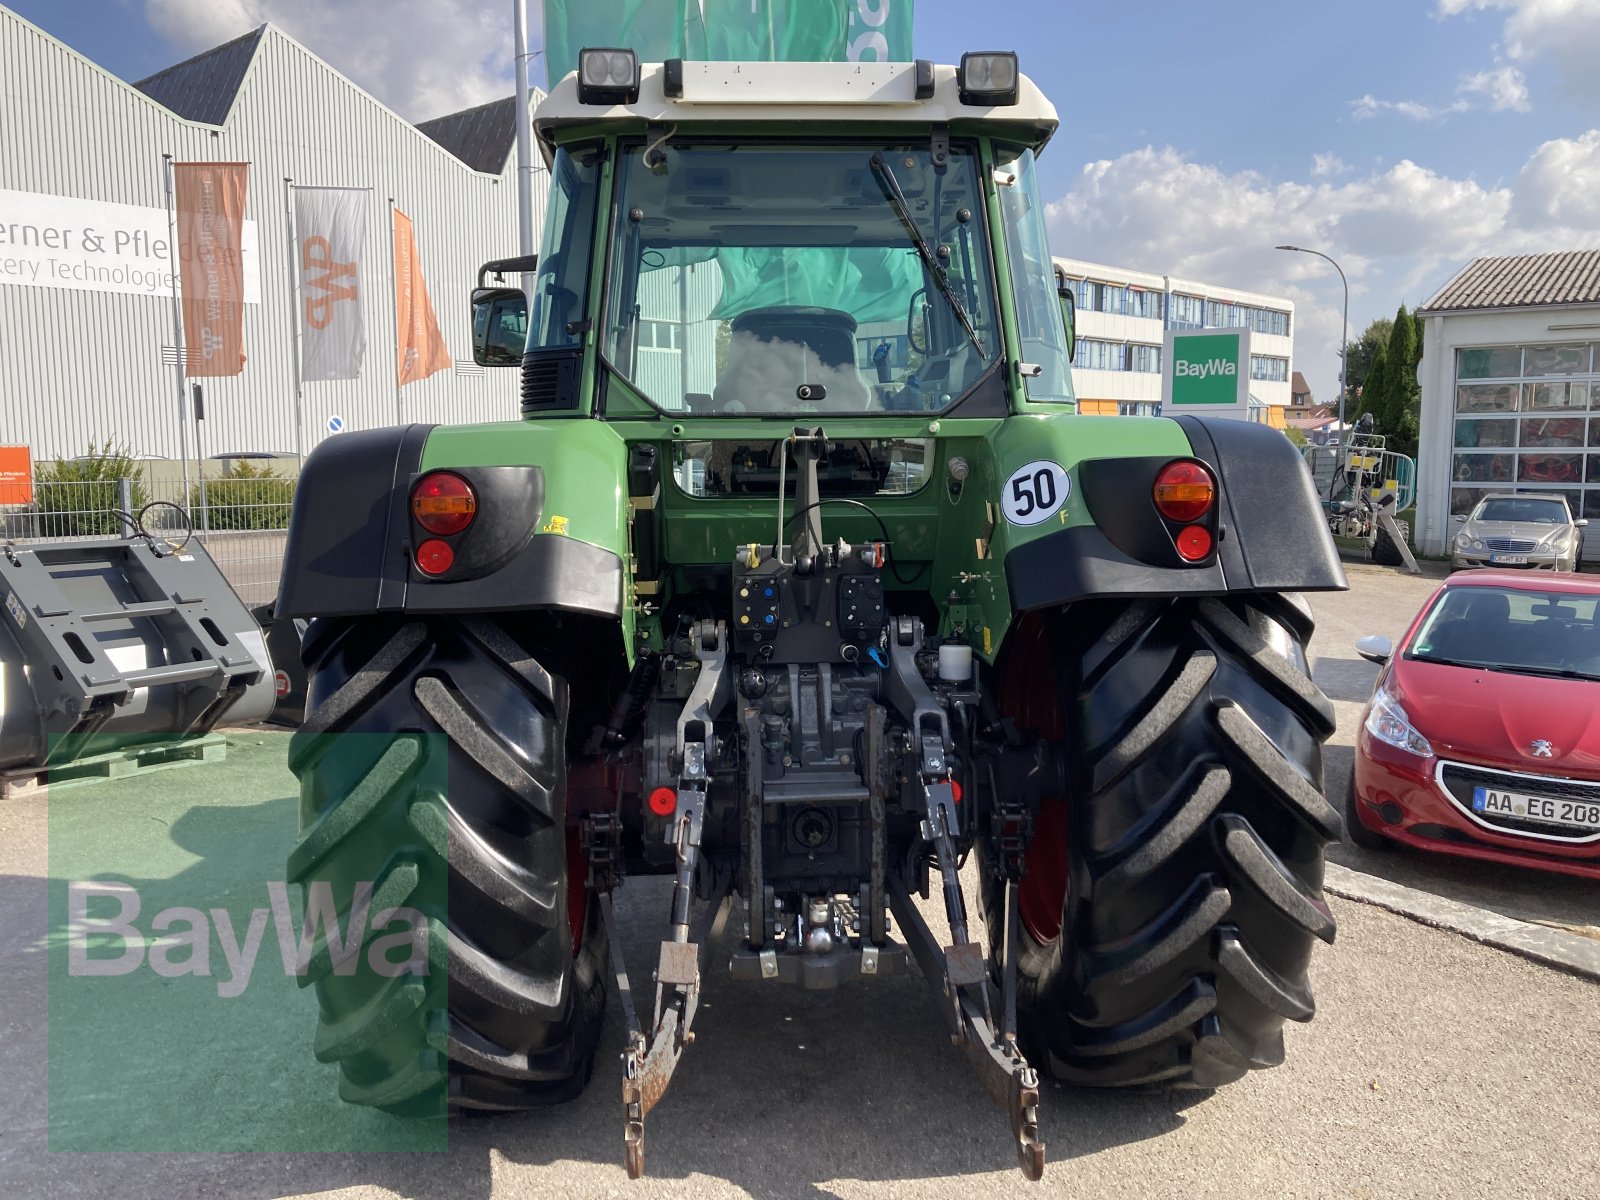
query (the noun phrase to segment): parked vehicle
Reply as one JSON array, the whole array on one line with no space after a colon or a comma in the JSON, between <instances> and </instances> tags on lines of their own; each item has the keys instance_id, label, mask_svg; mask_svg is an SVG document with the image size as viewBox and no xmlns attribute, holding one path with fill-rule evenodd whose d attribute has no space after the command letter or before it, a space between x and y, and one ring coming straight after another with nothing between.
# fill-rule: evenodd
<instances>
[{"instance_id":1,"label":"parked vehicle","mask_svg":"<svg viewBox=\"0 0 1600 1200\"><path fill-rule=\"evenodd\" d=\"M1368 637L1356 642L1360 656L1385 665L1360 723L1346 826L1354 843L1371 849L1398 845L1600 879L1600 636L1600 580L1573 575L1534 578L1517 571L1483 570L1452 577L1432 596L1396 648L1386 638Z\"/></svg>"},{"instance_id":2,"label":"parked vehicle","mask_svg":"<svg viewBox=\"0 0 1600 1200\"><path fill-rule=\"evenodd\" d=\"M370 903L425 912L445 966L423 979L314 955L319 1058L337 1064L344 1098L401 1113L532 1107L573 1098L588 1082L611 978L624 1013L624 1161L642 1173L646 1119L691 1045L712 930L742 901L717 965L755 987L829 987L921 968L954 1037L1006 1113L1020 1167L1039 1178L1039 1070L1080 1085L1217 1087L1283 1061L1285 1022L1311 1019L1311 947L1335 932L1320 886L1324 847L1343 827L1320 787L1333 710L1306 671L1312 620L1297 591L1342 589L1345 580L1308 474L1278 431L1238 420L1077 416L1071 391L1072 291L1053 274L1035 158L1057 127L1056 111L1006 54L968 55L960 69L924 63L637 63L631 50L588 50L532 118L553 187L540 257L486 264L473 297L476 358L521 364L522 421L361 431L325 441L307 460L295 498L277 619L306 618L307 708L289 755L303 794L289 878L315 889L377 879ZM612 931L612 892L628 875L676 880L658 955L631 977ZM940 904L950 933L935 935L914 896ZM530 299L484 277L532 275Z\"/></svg>"},{"instance_id":3,"label":"parked vehicle","mask_svg":"<svg viewBox=\"0 0 1600 1200\"><path fill-rule=\"evenodd\" d=\"M1452 540L1451 569L1488 566L1554 571L1575 571L1580 563L1587 519L1574 518L1564 494L1492 493L1480 501Z\"/></svg>"},{"instance_id":4,"label":"parked vehicle","mask_svg":"<svg viewBox=\"0 0 1600 1200\"><path fill-rule=\"evenodd\" d=\"M1372 413L1366 413L1354 428L1326 443L1304 446L1302 453L1320 494L1330 531L1334 536L1362 540L1372 561L1385 566L1415 565L1409 555L1410 531L1409 522L1394 519L1394 514L1410 509L1415 497L1415 464L1411 457L1386 449L1386 436L1374 432Z\"/></svg>"}]
</instances>

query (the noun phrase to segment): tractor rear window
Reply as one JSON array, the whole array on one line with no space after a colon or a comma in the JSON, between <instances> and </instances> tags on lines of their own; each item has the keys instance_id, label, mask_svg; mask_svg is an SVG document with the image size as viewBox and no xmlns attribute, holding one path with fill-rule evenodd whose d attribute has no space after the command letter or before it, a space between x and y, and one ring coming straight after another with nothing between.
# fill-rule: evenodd
<instances>
[{"instance_id":1,"label":"tractor rear window","mask_svg":"<svg viewBox=\"0 0 1600 1200\"><path fill-rule=\"evenodd\" d=\"M785 469L779 469L784 445L781 440L728 439L724 440L685 440L674 443L674 477L680 489L689 495L704 497L741 496L776 496L781 472L786 495L796 495L797 470L791 457ZM832 442L818 469L819 492L824 497L907 495L917 492L926 484L933 453L932 439L876 439L842 438Z\"/></svg>"},{"instance_id":2,"label":"tractor rear window","mask_svg":"<svg viewBox=\"0 0 1600 1200\"><path fill-rule=\"evenodd\" d=\"M953 145L944 170L933 167L930 146L714 144L671 142L623 151L609 274L604 351L609 363L662 411L699 414L928 413L946 409L985 378L1002 353L976 155L970 147Z\"/></svg>"}]
</instances>

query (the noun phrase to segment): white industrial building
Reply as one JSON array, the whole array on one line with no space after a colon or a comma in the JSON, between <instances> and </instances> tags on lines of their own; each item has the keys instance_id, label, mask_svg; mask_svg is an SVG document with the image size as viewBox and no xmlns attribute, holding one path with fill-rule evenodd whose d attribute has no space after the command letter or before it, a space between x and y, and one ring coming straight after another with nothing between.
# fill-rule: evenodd
<instances>
[{"instance_id":1,"label":"white industrial building","mask_svg":"<svg viewBox=\"0 0 1600 1200\"><path fill-rule=\"evenodd\" d=\"M11 11L0 9L0 298L6 349L0 444L31 446L35 460L76 455L110 440L140 457L177 458L181 453L174 311L165 257L130 239L87 256L62 245L61 229L131 221L166 229L165 154L178 161L247 161L245 369L238 377L205 379L204 453L309 451L336 426L347 430L413 421L450 423L518 416L516 372L483 370L472 363L468 295L481 262L518 253L514 102L510 99L415 126L270 24L135 84L119 79ZM359 379L303 384L303 428L296 429L296 302L288 187L294 185L370 188L360 286L368 342ZM423 274L455 367L398 390L390 203L413 218ZM534 187L540 217L545 191L542 172Z\"/></svg>"},{"instance_id":2,"label":"white industrial building","mask_svg":"<svg viewBox=\"0 0 1600 1200\"><path fill-rule=\"evenodd\" d=\"M1556 492L1566 496L1575 515L1600 519L1600 250L1474 259L1416 312L1422 322L1421 415L1415 538L1422 553L1442 555L1465 515L1490 491ZM1592 528L1586 540L1585 560L1600 558L1600 538Z\"/></svg>"},{"instance_id":3,"label":"white industrial building","mask_svg":"<svg viewBox=\"0 0 1600 1200\"><path fill-rule=\"evenodd\" d=\"M1162 399L1162 346L1167 329L1246 328L1251 329L1251 417L1282 429L1285 409L1291 403L1293 304L1290 300L1175 277L1058 256L1054 261L1075 289L1078 346L1072 375L1081 413L1096 415L1154 415Z\"/></svg>"}]
</instances>

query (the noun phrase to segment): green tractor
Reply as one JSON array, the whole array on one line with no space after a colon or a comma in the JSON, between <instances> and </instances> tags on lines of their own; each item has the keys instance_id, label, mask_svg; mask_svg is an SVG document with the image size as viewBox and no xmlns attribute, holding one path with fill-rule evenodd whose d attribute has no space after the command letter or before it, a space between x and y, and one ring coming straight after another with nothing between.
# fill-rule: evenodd
<instances>
[{"instance_id":1,"label":"green tractor","mask_svg":"<svg viewBox=\"0 0 1600 1200\"><path fill-rule=\"evenodd\" d=\"M588 1083L612 983L623 1012L624 1148L630 1175L643 1172L644 1124L693 1037L709 945L748 986L819 988L918 969L994 1100L1007 1111L1021 1169L1040 1177L1039 1072L1077 1085L1215 1088L1284 1059L1283 1023L1312 1018L1307 961L1335 927L1322 891L1324 848L1342 829L1322 790L1321 748L1335 715L1308 675L1309 610L1296 594L1345 584L1309 474L1281 433L1242 421L1078 417L1072 391L1073 305L1050 260L1035 160L1058 126L1056 112L1008 54L968 54L959 69L931 64L637 63L631 51L586 51L533 119L552 182L540 256L487 264L472 299L478 361L520 366L522 420L466 427L412 426L342 434L310 456L297 493L277 616L307 619L308 709L290 754L303 796L290 877L333 898L340 917L413 911L427 932L400 970L374 948L318 939L303 976L320 998L317 1057L337 1064L343 1098L400 1113L522 1109L571 1099ZM613 928L612 895L630 875L675 879L651 985L634 989ZM528 289L485 283L522 274Z\"/></svg>"}]
</instances>

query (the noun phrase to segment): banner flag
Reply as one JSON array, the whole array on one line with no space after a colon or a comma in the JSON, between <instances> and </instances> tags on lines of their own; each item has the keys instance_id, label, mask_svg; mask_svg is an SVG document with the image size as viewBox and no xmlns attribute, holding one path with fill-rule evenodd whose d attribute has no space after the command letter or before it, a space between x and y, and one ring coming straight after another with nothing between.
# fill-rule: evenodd
<instances>
[{"instance_id":1,"label":"banner flag","mask_svg":"<svg viewBox=\"0 0 1600 1200\"><path fill-rule=\"evenodd\" d=\"M241 240L247 189L248 163L173 163L183 336L185 343L185 374L190 377L235 376L243 371L242 321L245 292Z\"/></svg>"},{"instance_id":2,"label":"banner flag","mask_svg":"<svg viewBox=\"0 0 1600 1200\"><path fill-rule=\"evenodd\" d=\"M701 61L910 61L914 57L912 43L914 0L544 0L544 35L547 69L552 84L576 68L579 51L585 47L632 47L644 63L679 57Z\"/></svg>"},{"instance_id":3,"label":"banner flag","mask_svg":"<svg viewBox=\"0 0 1600 1200\"><path fill-rule=\"evenodd\" d=\"M295 187L294 200L296 255L300 276L301 381L306 382L358 379L366 347L361 276L369 188Z\"/></svg>"},{"instance_id":4,"label":"banner flag","mask_svg":"<svg viewBox=\"0 0 1600 1200\"><path fill-rule=\"evenodd\" d=\"M398 358L397 363L397 387L419 381L454 365L440 329L422 275L413 224L410 218L398 208L393 208L393 241Z\"/></svg>"}]
</instances>

